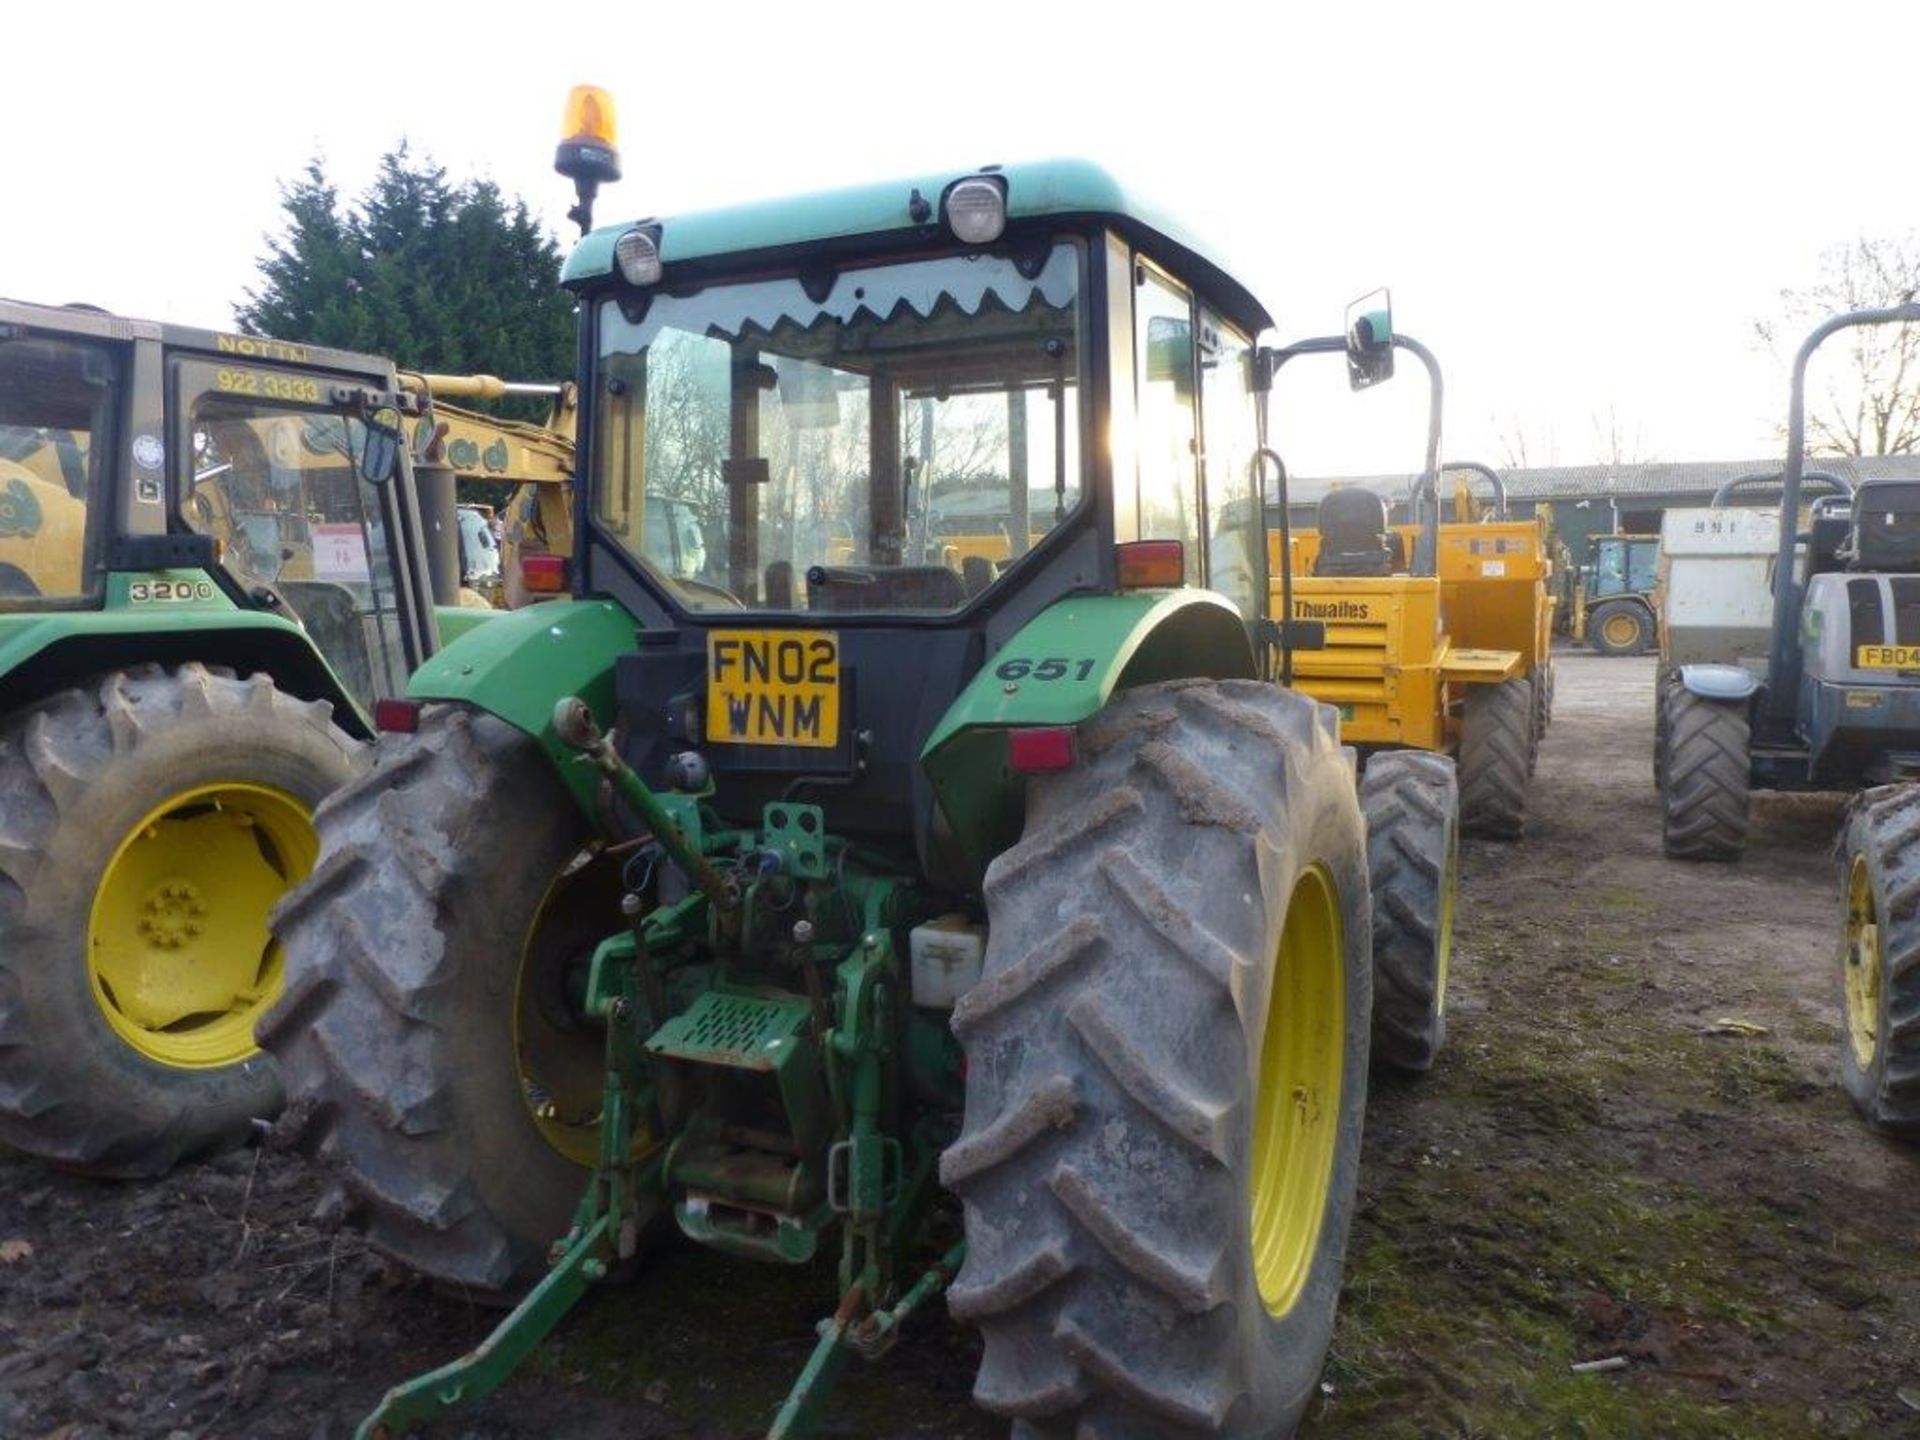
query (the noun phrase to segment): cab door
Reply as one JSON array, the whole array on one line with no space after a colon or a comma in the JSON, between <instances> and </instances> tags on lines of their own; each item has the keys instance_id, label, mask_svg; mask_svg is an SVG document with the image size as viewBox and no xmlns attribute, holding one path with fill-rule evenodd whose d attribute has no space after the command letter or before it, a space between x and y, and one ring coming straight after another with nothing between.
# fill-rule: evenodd
<instances>
[{"instance_id":1,"label":"cab door","mask_svg":"<svg viewBox=\"0 0 1920 1440\"><path fill-rule=\"evenodd\" d=\"M220 541L220 565L249 604L283 612L300 623L346 689L363 708L403 691L408 673L424 657L408 607L407 528L399 501L400 482L374 486L361 472L369 434L356 409L333 400L336 383L310 372L256 364L234 365L196 359L175 361L172 378L177 432L192 469L176 475L178 511L189 527Z\"/></svg>"}]
</instances>

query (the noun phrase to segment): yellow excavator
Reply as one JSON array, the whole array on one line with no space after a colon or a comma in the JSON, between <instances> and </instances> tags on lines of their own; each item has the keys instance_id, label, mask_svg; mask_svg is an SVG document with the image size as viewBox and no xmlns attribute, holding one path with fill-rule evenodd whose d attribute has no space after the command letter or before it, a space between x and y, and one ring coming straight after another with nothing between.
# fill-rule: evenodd
<instances>
[{"instance_id":1,"label":"yellow excavator","mask_svg":"<svg viewBox=\"0 0 1920 1440\"><path fill-rule=\"evenodd\" d=\"M414 433L415 455L455 483L502 482L515 486L501 516L498 535L474 505L460 506L463 587L482 603L512 608L565 590L565 566L572 540L571 500L578 393L573 383L510 382L490 375L456 375L400 372L400 385L429 403ZM546 419L540 423L506 420L448 403L452 400L497 401L512 398L540 398L550 402ZM529 555L555 555L557 562L528 570L522 561Z\"/></svg>"}]
</instances>

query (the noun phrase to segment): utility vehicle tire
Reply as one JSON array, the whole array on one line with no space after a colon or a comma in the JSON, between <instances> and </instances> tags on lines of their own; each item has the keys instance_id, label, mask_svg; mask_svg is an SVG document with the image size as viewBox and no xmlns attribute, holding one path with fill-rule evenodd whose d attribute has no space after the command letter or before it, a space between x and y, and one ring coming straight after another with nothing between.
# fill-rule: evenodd
<instances>
[{"instance_id":1,"label":"utility vehicle tire","mask_svg":"<svg viewBox=\"0 0 1920 1440\"><path fill-rule=\"evenodd\" d=\"M1534 766L1535 748L1532 731L1532 682L1517 678L1494 684L1471 685L1466 689L1457 770L1460 798L1461 828L1465 834L1507 841L1519 838L1525 829L1529 780Z\"/></svg>"},{"instance_id":2,"label":"utility vehicle tire","mask_svg":"<svg viewBox=\"0 0 1920 1440\"><path fill-rule=\"evenodd\" d=\"M1920 1142L1920 786L1909 784L1875 788L1853 800L1843 834L1841 858L1845 919L1839 957L1843 1027L1842 1080L1856 1106L1873 1129Z\"/></svg>"},{"instance_id":3,"label":"utility vehicle tire","mask_svg":"<svg viewBox=\"0 0 1920 1440\"><path fill-rule=\"evenodd\" d=\"M990 865L984 885L991 932L984 977L954 1011L968 1060L964 1133L942 1158L942 1181L962 1196L970 1249L949 1298L954 1315L981 1328L986 1346L973 1397L1028 1437L1289 1436L1313 1394L1332 1328L1354 1198L1367 1076L1371 975L1366 864L1351 752L1340 749L1332 710L1268 683L1228 681L1161 684L1122 694L1081 731L1081 764L1031 781L1024 837Z\"/></svg>"},{"instance_id":4,"label":"utility vehicle tire","mask_svg":"<svg viewBox=\"0 0 1920 1440\"><path fill-rule=\"evenodd\" d=\"M1666 761L1669 738L1668 732L1672 703L1669 692L1681 685L1676 674L1664 673L1656 681L1655 698L1653 765L1653 778L1657 790L1664 790Z\"/></svg>"},{"instance_id":5,"label":"utility vehicle tire","mask_svg":"<svg viewBox=\"0 0 1920 1440\"><path fill-rule=\"evenodd\" d=\"M416 736L381 752L373 768L318 812L321 857L309 882L285 901L273 920L287 956L287 992L260 1026L260 1042L279 1059L289 1098L276 1140L319 1159L333 1174L321 1212L363 1229L371 1245L406 1266L485 1302L506 1301L544 1273L546 1247L565 1233L588 1178L604 1069L603 1031L569 1017L563 982L590 957L593 941L620 927L617 893L582 896L567 888L596 867L570 871L587 838L586 826L532 740L502 720L455 705L427 708ZM578 1124L543 1125L534 1110L549 1101ZM527 1064L537 1045L543 1063L537 1076Z\"/></svg>"},{"instance_id":6,"label":"utility vehicle tire","mask_svg":"<svg viewBox=\"0 0 1920 1440\"><path fill-rule=\"evenodd\" d=\"M1662 690L1665 748L1656 763L1660 771L1663 845L1668 857L1700 861L1733 861L1743 854L1749 828L1750 776L1748 711L1745 701L1719 701L1696 695L1676 681Z\"/></svg>"},{"instance_id":7,"label":"utility vehicle tire","mask_svg":"<svg viewBox=\"0 0 1920 1440\"><path fill-rule=\"evenodd\" d=\"M1417 750L1377 753L1369 761L1359 789L1366 830L1371 891L1374 980L1372 1055L1374 1062L1412 1074L1430 1069L1445 1039L1445 996L1452 940L1457 872L1459 801L1454 763L1449 757Z\"/></svg>"},{"instance_id":8,"label":"utility vehicle tire","mask_svg":"<svg viewBox=\"0 0 1920 1440\"><path fill-rule=\"evenodd\" d=\"M312 808L353 774L361 746L333 724L329 705L289 697L262 674L247 679L189 662L171 670L151 665L110 673L44 699L0 724L0 1141L72 1169L116 1179L155 1176L190 1158L242 1143L253 1119L277 1113L282 1091L273 1063L255 1048L251 1026L282 983L282 956L267 932L268 911L315 860Z\"/></svg>"},{"instance_id":9,"label":"utility vehicle tire","mask_svg":"<svg viewBox=\"0 0 1920 1440\"><path fill-rule=\"evenodd\" d=\"M1536 753L1551 725L1554 681L1553 666L1549 663L1534 667L1531 678L1534 719L1534 745Z\"/></svg>"},{"instance_id":10,"label":"utility vehicle tire","mask_svg":"<svg viewBox=\"0 0 1920 1440\"><path fill-rule=\"evenodd\" d=\"M1603 603L1593 612L1587 632L1589 643L1596 652L1604 656L1629 657L1644 654L1653 641L1653 627L1651 618L1645 607L1634 601L1616 600Z\"/></svg>"}]
</instances>

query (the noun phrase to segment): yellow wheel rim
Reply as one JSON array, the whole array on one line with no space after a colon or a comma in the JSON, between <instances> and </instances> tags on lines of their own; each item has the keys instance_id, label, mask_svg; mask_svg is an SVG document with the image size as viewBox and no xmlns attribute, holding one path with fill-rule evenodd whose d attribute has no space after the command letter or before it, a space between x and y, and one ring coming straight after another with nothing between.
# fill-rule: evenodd
<instances>
[{"instance_id":1,"label":"yellow wheel rim","mask_svg":"<svg viewBox=\"0 0 1920 1440\"><path fill-rule=\"evenodd\" d=\"M208 1069L232 1065L256 1053L253 1022L276 999L284 980L281 952L268 929L268 915L281 897L311 871L319 846L306 805L276 788L223 782L186 790L156 807L126 834L107 861L91 907L87 939L90 988L112 1031L143 1057L171 1068Z\"/></svg>"},{"instance_id":2,"label":"yellow wheel rim","mask_svg":"<svg viewBox=\"0 0 1920 1440\"><path fill-rule=\"evenodd\" d=\"M1264 1307L1277 1319L1290 1313L1309 1279L1325 1215L1339 1135L1345 1045L1344 940L1336 893L1326 873L1316 866L1300 877L1291 897L1276 963L1259 1066L1259 1086L1254 1109L1250 1184L1252 1253L1257 1284Z\"/></svg>"},{"instance_id":3,"label":"yellow wheel rim","mask_svg":"<svg viewBox=\"0 0 1920 1440\"><path fill-rule=\"evenodd\" d=\"M1844 960L1844 990L1848 1038L1857 1066L1863 1070L1871 1066L1878 1048L1883 979L1880 932L1865 856L1855 856L1850 867L1848 886L1846 944Z\"/></svg>"},{"instance_id":4,"label":"yellow wheel rim","mask_svg":"<svg viewBox=\"0 0 1920 1440\"><path fill-rule=\"evenodd\" d=\"M581 1018L589 966L595 944L604 937L608 919L617 915L622 889L619 862L605 857L583 855L570 862L551 882L522 943L515 983L514 1046L521 1093L538 1133L556 1153L583 1167L593 1167L598 1160L599 1130L606 1078L604 1028ZM642 1116L635 1116L634 1155L639 1156L656 1145Z\"/></svg>"},{"instance_id":5,"label":"yellow wheel rim","mask_svg":"<svg viewBox=\"0 0 1920 1440\"><path fill-rule=\"evenodd\" d=\"M1616 614L1608 617L1603 627L1604 638L1610 645L1622 647L1635 643L1640 627L1630 615Z\"/></svg>"}]
</instances>

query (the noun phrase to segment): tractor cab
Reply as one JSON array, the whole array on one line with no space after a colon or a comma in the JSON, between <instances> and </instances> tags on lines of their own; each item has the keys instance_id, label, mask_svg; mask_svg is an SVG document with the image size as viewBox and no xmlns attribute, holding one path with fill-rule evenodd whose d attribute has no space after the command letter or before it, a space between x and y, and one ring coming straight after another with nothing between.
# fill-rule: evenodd
<instances>
[{"instance_id":1,"label":"tractor cab","mask_svg":"<svg viewBox=\"0 0 1920 1440\"><path fill-rule=\"evenodd\" d=\"M293 692L332 703L344 726L368 735L375 701L400 693L409 670L432 648L431 593L419 547L423 524L404 466L401 397L389 362L309 346L117 319L88 309L0 302L0 635L24 637L9 689L23 698L83 666L152 657L154 644L140 637L165 619L170 654L274 673Z\"/></svg>"},{"instance_id":2,"label":"tractor cab","mask_svg":"<svg viewBox=\"0 0 1920 1440\"><path fill-rule=\"evenodd\" d=\"M928 176L789 202L601 228L583 237L564 275L580 301L590 367L580 388L584 505L572 553L574 593L611 598L643 622L642 642L615 664L614 688L640 773L655 781L675 754L697 747L743 815L789 791L832 789L840 823L855 833L915 833L964 880L1007 838L1005 734L938 723L965 691L982 713L1093 700L1117 683L1157 675L1187 646L1223 674L1257 675L1265 663L1253 637L1268 604L1260 484L1265 394L1254 341L1270 322L1262 305L1187 235L1137 206L1107 175L1083 163L1061 162ZM1109 658L1084 634L1013 642L1046 606L1072 594L1170 594L1162 638L1128 642L1125 621ZM921 766L921 750L950 742L965 763Z\"/></svg>"}]
</instances>

